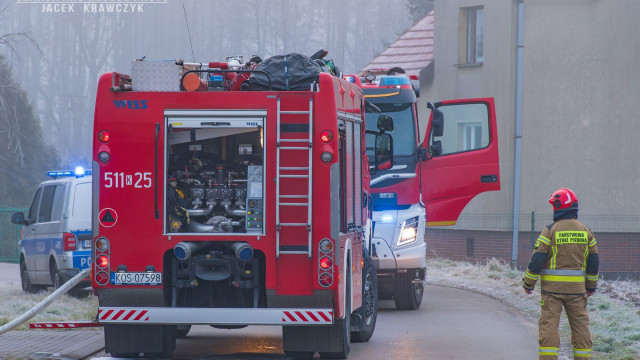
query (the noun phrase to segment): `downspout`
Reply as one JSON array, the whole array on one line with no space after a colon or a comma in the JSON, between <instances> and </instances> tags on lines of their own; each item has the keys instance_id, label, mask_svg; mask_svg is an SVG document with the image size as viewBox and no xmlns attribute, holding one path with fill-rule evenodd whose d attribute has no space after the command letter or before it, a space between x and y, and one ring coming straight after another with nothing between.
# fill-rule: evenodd
<instances>
[{"instance_id":1,"label":"downspout","mask_svg":"<svg viewBox=\"0 0 640 360\"><path fill-rule=\"evenodd\" d=\"M523 0L518 1L518 23L517 46L517 69L516 92L516 123L515 146L514 188L513 205L513 229L512 252L512 260L511 262L512 268L517 268L518 258L519 213L520 184L521 166L521 151L522 129L522 73L523 51L523 21L524 5Z\"/></svg>"}]
</instances>

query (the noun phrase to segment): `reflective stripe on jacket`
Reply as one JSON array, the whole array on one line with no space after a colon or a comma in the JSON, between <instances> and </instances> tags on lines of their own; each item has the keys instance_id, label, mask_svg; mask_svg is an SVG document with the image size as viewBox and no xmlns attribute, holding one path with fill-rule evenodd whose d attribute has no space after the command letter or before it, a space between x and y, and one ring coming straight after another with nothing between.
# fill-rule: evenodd
<instances>
[{"instance_id":1,"label":"reflective stripe on jacket","mask_svg":"<svg viewBox=\"0 0 640 360\"><path fill-rule=\"evenodd\" d=\"M592 254L597 254L597 245L593 234L590 229L576 219L563 219L556 222L550 226L545 228L535 244L531 262L525 274L525 287L533 288L539 277L541 284L542 290L549 293L566 294L584 294L587 288L595 288L597 284L598 274L586 274L587 258ZM539 259L543 255L544 263L540 261L535 265L535 259Z\"/></svg>"}]
</instances>

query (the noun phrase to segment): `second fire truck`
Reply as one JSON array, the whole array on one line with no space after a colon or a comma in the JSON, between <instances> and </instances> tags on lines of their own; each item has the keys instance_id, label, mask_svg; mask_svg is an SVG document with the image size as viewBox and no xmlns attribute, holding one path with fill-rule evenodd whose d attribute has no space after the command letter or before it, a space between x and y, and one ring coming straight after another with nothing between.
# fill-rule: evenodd
<instances>
[{"instance_id":1,"label":"second fire truck","mask_svg":"<svg viewBox=\"0 0 640 360\"><path fill-rule=\"evenodd\" d=\"M426 246L424 235L426 226L455 225L459 215L469 201L479 193L500 189L497 131L493 98L446 101L429 105L432 115L426 129L419 129L417 102L419 91L418 77L405 75L401 68L371 70L363 78L353 75L344 75L345 79L362 87L367 100L376 106L367 108L365 126L369 133L366 138L371 165L375 165L373 144L375 139L378 112L392 116L394 120L394 129L388 132L394 140L393 158L390 163L372 169L371 182L373 217L373 228L372 253L377 269L380 299L392 297L398 310L414 310L420 308L426 279ZM425 131L423 141L419 141L420 131Z\"/></svg>"}]
</instances>

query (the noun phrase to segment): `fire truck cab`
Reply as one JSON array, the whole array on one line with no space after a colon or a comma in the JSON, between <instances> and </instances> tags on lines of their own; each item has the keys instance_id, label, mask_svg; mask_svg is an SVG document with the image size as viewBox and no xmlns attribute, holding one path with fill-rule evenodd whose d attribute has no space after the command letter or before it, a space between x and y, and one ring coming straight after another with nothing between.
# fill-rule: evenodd
<instances>
[{"instance_id":1,"label":"fire truck cab","mask_svg":"<svg viewBox=\"0 0 640 360\"><path fill-rule=\"evenodd\" d=\"M374 141L377 119L380 113L392 116L394 120L394 130L386 132L392 136L394 145L392 160L388 165L372 168L371 179L373 218L373 241L372 252L378 275L380 299L393 299L398 310L414 310L420 307L426 282L426 246L424 235L426 226L454 225L460 213L471 199L482 192L500 190L497 131L493 98L458 100L429 104L431 115L426 129L419 129L417 102L419 94L419 82L417 76L407 76L401 68L371 70L362 77L344 74L343 78L361 87L367 100L375 105L367 108L365 127L372 133L367 135L368 155L372 166L376 167ZM419 131L426 131L423 142L419 141Z\"/></svg>"},{"instance_id":2,"label":"fire truck cab","mask_svg":"<svg viewBox=\"0 0 640 360\"><path fill-rule=\"evenodd\" d=\"M175 348L176 336L185 336L192 324L207 324L215 327L234 328L255 324L283 326L283 347L288 356L307 358L317 352L330 358L346 358L350 341L368 341L374 332L377 310L377 279L370 253L370 218L369 166L365 149L364 96L360 87L322 71L305 89L276 89L274 75L254 64L161 62L135 61L130 75L106 73L99 80L95 112L93 158L93 218L92 286L99 299L98 321L105 325L105 351L114 356L170 356ZM267 89L241 91L239 82L257 74L267 74ZM373 138L390 149L390 136L381 133L384 127ZM389 155L374 149L380 160Z\"/></svg>"}]
</instances>

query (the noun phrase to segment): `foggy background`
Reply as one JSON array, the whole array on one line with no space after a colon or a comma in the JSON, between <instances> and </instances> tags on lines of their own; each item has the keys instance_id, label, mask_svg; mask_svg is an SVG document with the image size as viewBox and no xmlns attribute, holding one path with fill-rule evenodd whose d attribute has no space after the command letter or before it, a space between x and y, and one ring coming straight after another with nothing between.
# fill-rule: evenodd
<instances>
[{"instance_id":1,"label":"foggy background","mask_svg":"<svg viewBox=\"0 0 640 360\"><path fill-rule=\"evenodd\" d=\"M141 13L96 13L84 11L82 0L77 0L72 13L43 12L43 4L23 3L30 0L0 0L0 122L0 206L27 206L33 189L44 178L46 170L65 168L71 169L78 165L90 166L92 140L91 136L97 80L102 73L113 71L129 74L132 60L144 57L148 60L166 60L179 58L196 62L224 61L227 56L243 55L246 62L250 55L258 55L265 59L274 55L296 52L310 55L322 48L329 51L329 56L344 73L357 72L415 22L434 7L431 0L312 0L259 0L237 1L215 0L168 0L164 3L145 3ZM189 41L188 29L191 35L192 48Z\"/></svg>"}]
</instances>

